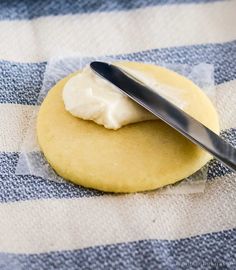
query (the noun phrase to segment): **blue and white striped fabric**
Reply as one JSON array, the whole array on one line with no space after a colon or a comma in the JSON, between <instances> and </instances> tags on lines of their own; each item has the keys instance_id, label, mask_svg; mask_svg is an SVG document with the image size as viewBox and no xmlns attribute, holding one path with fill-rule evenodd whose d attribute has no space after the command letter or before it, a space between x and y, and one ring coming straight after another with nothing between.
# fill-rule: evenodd
<instances>
[{"instance_id":1,"label":"blue and white striped fabric","mask_svg":"<svg viewBox=\"0 0 236 270\"><path fill-rule=\"evenodd\" d=\"M236 147L236 1L192 0L117 0L113 1L105 0L76 1L72 0L20 0L1 0L0 5L0 177L0 270L27 269L196 269L236 269L236 176L216 161L212 161L208 173L208 179L204 193L181 195L162 195L155 193L127 195L113 195L91 190L68 183L58 183L30 175L24 176L15 175L15 169L19 154L21 144L40 91L47 62L52 57L74 55L98 57L108 55L137 61L157 61L193 65L204 62L214 65L215 75L217 106L221 120L222 136Z\"/></svg>"}]
</instances>

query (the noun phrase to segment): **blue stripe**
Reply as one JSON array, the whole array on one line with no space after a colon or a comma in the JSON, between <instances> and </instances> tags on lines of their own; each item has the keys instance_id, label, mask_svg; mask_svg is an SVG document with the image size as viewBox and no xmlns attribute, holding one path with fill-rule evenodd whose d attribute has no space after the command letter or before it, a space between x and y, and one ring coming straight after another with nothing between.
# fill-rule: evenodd
<instances>
[{"instance_id":1,"label":"blue stripe","mask_svg":"<svg viewBox=\"0 0 236 270\"><path fill-rule=\"evenodd\" d=\"M236 40L231 42L220 44L212 44L170 48L149 50L130 54L116 56L117 59L124 59L136 61L142 61L167 64L170 63L194 65L204 62L215 65L215 80L217 84L236 79ZM15 63L4 61L0 61L0 103L14 103L31 105L36 104L38 95L42 85L43 75L44 75L46 63L29 64Z\"/></svg>"},{"instance_id":2,"label":"blue stripe","mask_svg":"<svg viewBox=\"0 0 236 270\"><path fill-rule=\"evenodd\" d=\"M97 196L103 195L104 193L72 184L68 182L59 183L38 177L32 176L20 176L14 174L19 155L18 153L0 153L0 203L12 202L21 200L42 199L55 198L59 199L64 198L75 198ZM222 176L230 173L230 170L225 167L220 163L214 160L210 163L208 171L208 179L211 180L218 176ZM222 137L236 147L236 128L227 130L222 133Z\"/></svg>"},{"instance_id":3,"label":"blue stripe","mask_svg":"<svg viewBox=\"0 0 236 270\"><path fill-rule=\"evenodd\" d=\"M32 105L37 103L38 95L42 87L44 73L46 67L46 63L36 63L32 64L14 63L6 61L0 61L0 103L15 103L28 105Z\"/></svg>"},{"instance_id":4,"label":"blue stripe","mask_svg":"<svg viewBox=\"0 0 236 270\"><path fill-rule=\"evenodd\" d=\"M236 229L202 235L184 239L171 241L163 240L144 240L133 242L100 246L92 247L79 250L65 251L60 251L30 255L24 254L18 254L0 253L0 269L5 270L28 269L34 270L39 269L43 270L58 269L62 270L89 269L93 270L106 269L126 270L149 269L161 270L170 269L168 270L184 269L191 270L236 269Z\"/></svg>"},{"instance_id":5,"label":"blue stripe","mask_svg":"<svg viewBox=\"0 0 236 270\"><path fill-rule=\"evenodd\" d=\"M220 84L232 80L236 78L236 40L225 43L187 46L168 48L151 50L119 56L117 58L130 60L135 61L150 61L156 63L177 64L181 64L194 65L202 63L206 63L214 65L215 76L215 83Z\"/></svg>"},{"instance_id":6,"label":"blue stripe","mask_svg":"<svg viewBox=\"0 0 236 270\"><path fill-rule=\"evenodd\" d=\"M10 152L4 153L6 152L0 152L0 175L4 175L7 176L12 175L15 171L18 159L19 159L19 153ZM1 185L0 188L1 190Z\"/></svg>"},{"instance_id":7,"label":"blue stripe","mask_svg":"<svg viewBox=\"0 0 236 270\"><path fill-rule=\"evenodd\" d=\"M95 0L85 1L81 0L77 1L71 0L42 0L20 0L22 1L14 0L2 0L0 3L0 20L31 19L43 16L57 15L80 14L95 12L113 11L128 10L147 7L152 6L170 4L209 3L215 2L220 0L144 0L112 0L114 1L106 0Z\"/></svg>"},{"instance_id":8,"label":"blue stripe","mask_svg":"<svg viewBox=\"0 0 236 270\"><path fill-rule=\"evenodd\" d=\"M67 198L78 198L85 197L98 196L103 195L103 193L95 190L89 189L79 186L73 184L68 182L59 183L33 176L19 176L12 174L13 175L0 175L0 203L12 202L19 201L37 199L47 199L54 198L58 199Z\"/></svg>"},{"instance_id":9,"label":"blue stripe","mask_svg":"<svg viewBox=\"0 0 236 270\"><path fill-rule=\"evenodd\" d=\"M231 170L222 164L222 163L215 159L214 159L209 163L208 174L208 179L210 180L215 178L216 177L220 177L228 174L231 173ZM226 130L223 132L221 132L221 137L228 142L233 146L236 148L236 128L232 128L227 130Z\"/></svg>"}]
</instances>

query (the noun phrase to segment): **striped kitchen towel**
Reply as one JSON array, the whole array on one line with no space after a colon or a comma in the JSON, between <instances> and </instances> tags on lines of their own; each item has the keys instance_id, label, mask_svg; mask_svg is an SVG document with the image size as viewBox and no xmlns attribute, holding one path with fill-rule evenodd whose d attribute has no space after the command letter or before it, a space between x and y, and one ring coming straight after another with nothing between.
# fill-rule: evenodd
<instances>
[{"instance_id":1,"label":"striped kitchen towel","mask_svg":"<svg viewBox=\"0 0 236 270\"><path fill-rule=\"evenodd\" d=\"M139 61L157 61L165 63L194 65L204 62L215 66L216 99L221 121L222 136L236 147L236 1L198 0L93 0L87 1L75 0L0 0L0 178L0 270L27 269L186 269L236 269L236 176L218 162L214 161L210 163L205 193L180 195L168 195L153 193L126 195L112 195L81 187L66 182L58 183L31 175L21 176L14 174L25 132L33 111L37 105L37 100L42 84L47 61L53 57L76 55L93 57L112 56Z\"/></svg>"}]
</instances>

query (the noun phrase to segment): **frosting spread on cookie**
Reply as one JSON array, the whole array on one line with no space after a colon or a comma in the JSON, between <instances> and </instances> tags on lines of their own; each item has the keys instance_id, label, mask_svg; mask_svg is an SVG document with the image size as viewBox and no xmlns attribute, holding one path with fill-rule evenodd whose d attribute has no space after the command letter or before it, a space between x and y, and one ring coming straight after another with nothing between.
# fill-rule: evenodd
<instances>
[{"instance_id":1,"label":"frosting spread on cookie","mask_svg":"<svg viewBox=\"0 0 236 270\"><path fill-rule=\"evenodd\" d=\"M152 114L133 101L113 85L93 72L89 67L85 67L82 71L68 80L63 89L63 99L66 110L70 112L74 116L78 117L85 120L91 120L109 129L118 129L125 125L141 121L158 119ZM155 91L182 109L187 105L184 100L180 90L161 84L154 78L140 71L124 67L120 65L121 68L150 87Z\"/></svg>"}]
</instances>

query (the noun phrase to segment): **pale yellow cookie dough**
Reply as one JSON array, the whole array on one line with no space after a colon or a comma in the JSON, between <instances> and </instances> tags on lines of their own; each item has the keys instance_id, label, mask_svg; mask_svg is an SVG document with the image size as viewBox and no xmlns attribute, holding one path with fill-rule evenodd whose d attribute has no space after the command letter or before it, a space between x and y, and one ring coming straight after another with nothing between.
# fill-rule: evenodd
<instances>
[{"instance_id":1,"label":"pale yellow cookie dough","mask_svg":"<svg viewBox=\"0 0 236 270\"><path fill-rule=\"evenodd\" d=\"M82 120L73 116L65 110L62 98L62 88L70 76L61 81L50 90L40 109L37 122L37 134L40 147L48 161L58 174L66 179L83 186L111 192L135 192L155 189L178 181L194 173L209 161L210 155L192 143L166 124L160 120L146 121L128 125L115 131L107 129L91 121ZM188 94L183 98L190 104L185 111L217 133L219 132L219 124L217 112L208 98L193 82L178 74L164 68L148 64L129 62L121 63L127 67L150 73L162 83L181 89L188 89Z\"/></svg>"}]
</instances>

